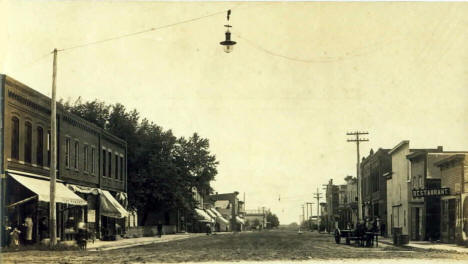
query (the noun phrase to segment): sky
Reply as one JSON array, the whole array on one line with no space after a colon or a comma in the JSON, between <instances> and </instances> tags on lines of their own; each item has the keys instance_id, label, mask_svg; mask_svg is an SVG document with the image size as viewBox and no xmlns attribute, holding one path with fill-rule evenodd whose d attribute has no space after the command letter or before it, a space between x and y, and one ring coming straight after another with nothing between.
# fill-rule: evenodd
<instances>
[{"instance_id":1,"label":"sky","mask_svg":"<svg viewBox=\"0 0 468 264\"><path fill-rule=\"evenodd\" d=\"M315 202L312 195L332 178L336 184L343 184L347 175L356 176L356 145L347 141L346 132L357 130L369 132L369 142L361 143L361 155L368 156L370 149L392 148L403 140L410 140L411 148L430 148L441 145L447 150L468 150L468 74L467 23L468 3L388 2L371 3L367 2L208 2L50 1L0 0L0 20L4 29L0 37L0 71L47 95L51 95L52 57L50 53L54 48L65 49L58 53L57 95L66 100L101 100L111 104L119 102L166 129L171 129L175 135L187 137L196 132L210 140L210 148L220 162L214 188L218 193L238 191L242 200L245 195L247 209L270 208L283 224L299 221L304 202ZM226 54L218 43L224 39L227 9L231 9L232 40L238 41L232 53ZM151 29L156 30L90 45L81 45Z\"/></svg>"}]
</instances>

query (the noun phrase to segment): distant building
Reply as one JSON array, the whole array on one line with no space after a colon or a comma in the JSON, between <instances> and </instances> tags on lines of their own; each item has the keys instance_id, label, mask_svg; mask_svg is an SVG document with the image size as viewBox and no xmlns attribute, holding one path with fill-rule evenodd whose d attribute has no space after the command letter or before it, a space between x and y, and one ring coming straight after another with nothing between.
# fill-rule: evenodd
<instances>
[{"instance_id":1,"label":"distant building","mask_svg":"<svg viewBox=\"0 0 468 264\"><path fill-rule=\"evenodd\" d=\"M239 231L243 230L245 224L245 220L241 217L245 212L243 202L238 200L238 192L229 193L219 194L218 193L209 196L210 202L214 204L216 210L220 212L226 219L230 221L230 230L235 231Z\"/></svg>"},{"instance_id":2,"label":"distant building","mask_svg":"<svg viewBox=\"0 0 468 264\"><path fill-rule=\"evenodd\" d=\"M354 228L357 222L357 213L358 215L357 208L358 197L357 194L357 180L356 178L351 176L347 176L346 178L345 176L346 186L346 194L345 211L344 222L346 225L350 224Z\"/></svg>"},{"instance_id":3,"label":"distant building","mask_svg":"<svg viewBox=\"0 0 468 264\"><path fill-rule=\"evenodd\" d=\"M248 221L250 228L257 229L263 229L267 227L267 215L269 211L269 209L265 208L262 208L258 209L254 209L246 210L245 218L246 222ZM258 226L254 226L256 225L253 223L257 223L258 221Z\"/></svg>"},{"instance_id":4,"label":"distant building","mask_svg":"<svg viewBox=\"0 0 468 264\"><path fill-rule=\"evenodd\" d=\"M387 185L386 174L391 172L392 168L392 160L388 149L379 148L374 154L372 148L368 156L363 158L361 164L362 201L363 217L373 220L379 218L380 220L380 224L387 226Z\"/></svg>"},{"instance_id":5,"label":"distant building","mask_svg":"<svg viewBox=\"0 0 468 264\"><path fill-rule=\"evenodd\" d=\"M339 203L339 188L338 186L333 184L333 180L331 178L326 186L326 192L325 196L326 202L326 210L327 216L325 220L326 224L326 228L328 232L332 232L335 228L335 225L338 223L339 219L338 209Z\"/></svg>"}]
</instances>

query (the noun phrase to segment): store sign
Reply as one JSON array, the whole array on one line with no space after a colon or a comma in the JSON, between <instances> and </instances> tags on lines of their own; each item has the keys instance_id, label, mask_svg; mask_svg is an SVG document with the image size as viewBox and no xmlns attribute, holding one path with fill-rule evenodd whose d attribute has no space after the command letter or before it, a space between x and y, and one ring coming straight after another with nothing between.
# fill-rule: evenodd
<instances>
[{"instance_id":1,"label":"store sign","mask_svg":"<svg viewBox=\"0 0 468 264\"><path fill-rule=\"evenodd\" d=\"M413 198L423 197L434 196L441 196L450 195L450 189L448 188L438 188L436 189L414 189L412 190L413 194Z\"/></svg>"}]
</instances>

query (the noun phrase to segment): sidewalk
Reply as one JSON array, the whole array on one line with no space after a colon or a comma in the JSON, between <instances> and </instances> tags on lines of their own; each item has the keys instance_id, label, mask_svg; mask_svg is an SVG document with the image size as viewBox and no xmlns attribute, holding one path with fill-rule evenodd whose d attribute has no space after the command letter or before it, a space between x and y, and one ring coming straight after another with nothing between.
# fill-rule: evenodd
<instances>
[{"instance_id":1,"label":"sidewalk","mask_svg":"<svg viewBox=\"0 0 468 264\"><path fill-rule=\"evenodd\" d=\"M436 243L432 243L428 241L410 241L409 244L403 245L409 247L430 250L438 250L453 251L461 253L468 253L468 248L458 245L454 244ZM393 241L391 238L387 238L379 237L379 243L393 245Z\"/></svg>"},{"instance_id":2,"label":"sidewalk","mask_svg":"<svg viewBox=\"0 0 468 264\"><path fill-rule=\"evenodd\" d=\"M90 251L103 251L131 247L151 244L158 243L173 241L190 238L191 237L201 236L206 235L202 233L186 233L182 234L178 234L164 235L160 238L155 236L151 237L127 238L122 239L114 241L105 241L97 240L93 243L88 241L87 250Z\"/></svg>"}]
</instances>

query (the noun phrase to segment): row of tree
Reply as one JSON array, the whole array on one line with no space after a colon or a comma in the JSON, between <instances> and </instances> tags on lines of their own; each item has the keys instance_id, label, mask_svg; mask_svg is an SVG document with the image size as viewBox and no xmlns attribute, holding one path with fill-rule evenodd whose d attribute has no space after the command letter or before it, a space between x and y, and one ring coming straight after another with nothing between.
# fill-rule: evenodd
<instances>
[{"instance_id":1,"label":"row of tree","mask_svg":"<svg viewBox=\"0 0 468 264\"><path fill-rule=\"evenodd\" d=\"M139 219L140 225L144 225L150 212L155 211L178 209L185 209L190 212L195 205L191 189L195 187L203 196L213 192L210 182L216 178L218 162L215 155L211 154L209 148L209 140L201 137L196 133L188 138L174 136L171 130L165 130L161 127L146 119L141 119L139 113L135 110L128 110L121 104L110 105L97 100L86 102L79 100L73 103L63 102L64 109L93 123L127 142L128 199L130 207L138 210L140 215Z\"/></svg>"}]
</instances>

